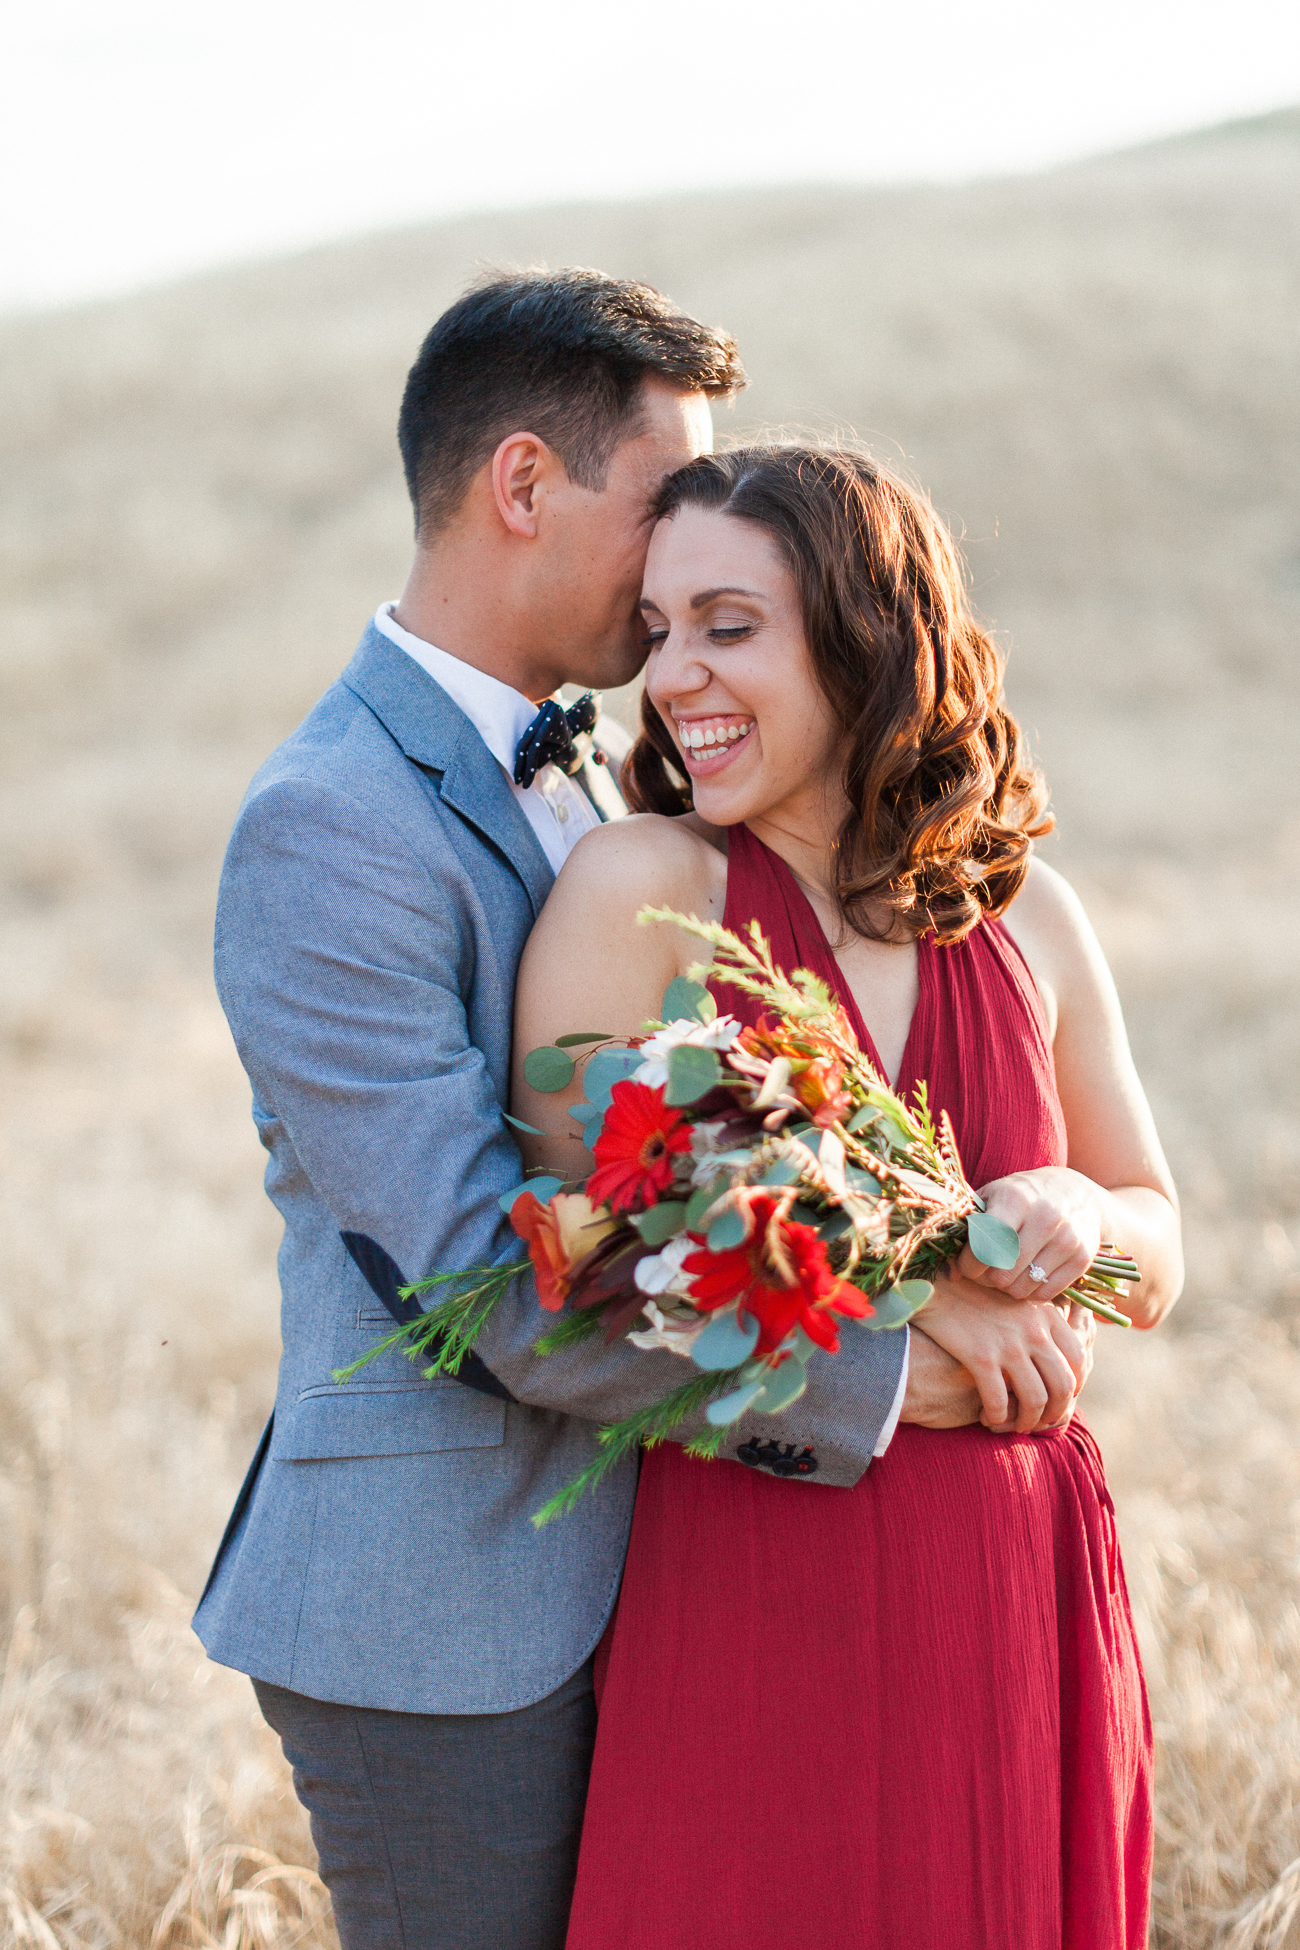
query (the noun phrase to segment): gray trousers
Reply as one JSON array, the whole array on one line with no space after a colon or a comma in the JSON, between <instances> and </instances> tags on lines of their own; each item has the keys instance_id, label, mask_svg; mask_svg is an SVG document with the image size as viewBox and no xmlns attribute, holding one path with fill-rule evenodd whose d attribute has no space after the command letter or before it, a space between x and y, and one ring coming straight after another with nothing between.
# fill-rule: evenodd
<instances>
[{"instance_id":1,"label":"gray trousers","mask_svg":"<svg viewBox=\"0 0 1300 1950\"><path fill-rule=\"evenodd\" d=\"M551 1695L519 1711L482 1715L405 1714L322 1702L254 1680L262 1715L279 1735L310 1824L343 1950L564 1950L595 1728L590 1661Z\"/></svg>"}]
</instances>

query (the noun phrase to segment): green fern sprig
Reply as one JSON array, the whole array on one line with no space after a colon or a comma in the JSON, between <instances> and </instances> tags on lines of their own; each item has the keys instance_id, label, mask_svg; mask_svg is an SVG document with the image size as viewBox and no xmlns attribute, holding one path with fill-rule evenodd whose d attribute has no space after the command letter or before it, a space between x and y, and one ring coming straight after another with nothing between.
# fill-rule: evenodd
<instances>
[{"instance_id":1,"label":"green fern sprig","mask_svg":"<svg viewBox=\"0 0 1300 1950\"><path fill-rule=\"evenodd\" d=\"M664 1399L638 1411L615 1424L601 1429L597 1435L598 1453L580 1473L531 1517L531 1521L538 1530L569 1511L588 1491L594 1488L626 1457L642 1446L649 1448L671 1437L681 1422L736 1386L742 1370L738 1368L729 1371L704 1373L689 1380ZM688 1446L688 1454L714 1456L727 1430L703 1431Z\"/></svg>"}]
</instances>

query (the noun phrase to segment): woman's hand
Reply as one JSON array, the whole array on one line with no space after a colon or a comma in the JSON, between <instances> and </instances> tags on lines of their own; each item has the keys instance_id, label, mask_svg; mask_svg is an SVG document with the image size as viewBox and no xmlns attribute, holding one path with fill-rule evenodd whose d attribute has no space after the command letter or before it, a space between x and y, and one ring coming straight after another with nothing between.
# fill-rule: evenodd
<instances>
[{"instance_id":1,"label":"woman's hand","mask_svg":"<svg viewBox=\"0 0 1300 1950\"><path fill-rule=\"evenodd\" d=\"M1022 1302L996 1294L966 1279L955 1268L935 1278L933 1295L913 1318L916 1326L968 1370L980 1394L983 1423L992 1430L1024 1434L1053 1428L1067 1419L1091 1368L1091 1338L1072 1326L1061 1308L1050 1303Z\"/></svg>"},{"instance_id":2,"label":"woman's hand","mask_svg":"<svg viewBox=\"0 0 1300 1950\"><path fill-rule=\"evenodd\" d=\"M955 1270L973 1285L995 1289L1015 1300L1053 1301L1086 1272L1105 1237L1107 1195L1102 1188L1078 1172L1064 1167L1048 1167L1011 1174L980 1188L988 1212L1010 1225L1020 1236L1021 1250L1015 1267L1005 1270L982 1265L967 1246L956 1262ZM1046 1279L1034 1279L1029 1272L1032 1266L1046 1274Z\"/></svg>"}]
</instances>

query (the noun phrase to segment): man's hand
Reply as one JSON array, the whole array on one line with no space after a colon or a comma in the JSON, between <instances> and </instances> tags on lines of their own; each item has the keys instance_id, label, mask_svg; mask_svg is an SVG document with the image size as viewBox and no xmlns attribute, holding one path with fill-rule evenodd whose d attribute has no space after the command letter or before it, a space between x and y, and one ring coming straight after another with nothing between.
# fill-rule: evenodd
<instances>
[{"instance_id":1,"label":"man's hand","mask_svg":"<svg viewBox=\"0 0 1300 1950\"><path fill-rule=\"evenodd\" d=\"M969 1372L951 1355L933 1341L920 1329L909 1327L909 1359L907 1383L900 1421L934 1429L965 1427L981 1420L981 1396Z\"/></svg>"},{"instance_id":2,"label":"man's hand","mask_svg":"<svg viewBox=\"0 0 1300 1950\"><path fill-rule=\"evenodd\" d=\"M933 1294L916 1317L918 1326L966 1369L980 1392L982 1422L993 1430L1026 1434L1063 1425L1091 1366L1091 1350L1060 1308L1050 1303L1010 1300L968 1281L951 1268L935 1277Z\"/></svg>"}]
</instances>

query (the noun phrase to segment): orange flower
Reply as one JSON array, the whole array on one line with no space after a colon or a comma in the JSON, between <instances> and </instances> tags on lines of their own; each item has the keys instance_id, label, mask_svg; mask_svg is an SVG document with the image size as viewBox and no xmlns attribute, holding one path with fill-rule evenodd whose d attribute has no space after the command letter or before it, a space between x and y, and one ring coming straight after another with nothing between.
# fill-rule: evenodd
<instances>
[{"instance_id":1,"label":"orange flower","mask_svg":"<svg viewBox=\"0 0 1300 1950\"><path fill-rule=\"evenodd\" d=\"M750 1055L766 1059L784 1057L793 1066L788 1088L796 1096L815 1126L830 1127L851 1108L852 1098L844 1086L844 1064L833 1040L807 1024L788 1024L764 1014L756 1027L745 1029L739 1042ZM851 1045L856 1041L843 1009L837 1011L836 1025L839 1035Z\"/></svg>"},{"instance_id":2,"label":"orange flower","mask_svg":"<svg viewBox=\"0 0 1300 1950\"><path fill-rule=\"evenodd\" d=\"M568 1296L574 1269L618 1223L583 1194L557 1194L545 1205L530 1191L523 1191L510 1207L510 1222L517 1235L527 1244L535 1275L540 1304L549 1311L559 1311Z\"/></svg>"}]
</instances>

